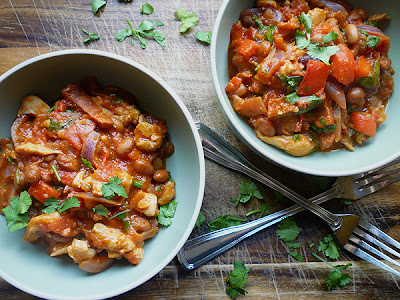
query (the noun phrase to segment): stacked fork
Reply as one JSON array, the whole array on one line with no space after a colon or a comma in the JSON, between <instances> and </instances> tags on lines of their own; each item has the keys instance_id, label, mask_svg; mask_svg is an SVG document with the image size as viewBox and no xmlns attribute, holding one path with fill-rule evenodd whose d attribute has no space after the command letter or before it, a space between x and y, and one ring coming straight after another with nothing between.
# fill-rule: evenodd
<instances>
[{"instance_id":1,"label":"stacked fork","mask_svg":"<svg viewBox=\"0 0 400 300\"><path fill-rule=\"evenodd\" d=\"M399 169L400 158L379 169L358 175L339 178L329 190L308 200L299 195L260 170L244 158L241 153L202 123L196 123L201 137L205 154L207 158L228 168L238 171L255 179L286 196L299 204L257 220L237 226L221 229L195 238L186 242L178 254L178 258L181 264L185 269L190 270L198 267L232 247L244 239L263 229L276 223L287 217L295 214L304 210L302 206L318 215L327 222L335 233L338 240L346 250L361 258L374 264L396 275L400 276L399 272L374 257L376 255L395 265L400 267L400 264L373 246L378 247L400 258L400 254L390 247L400 249L400 243L393 239L371 224L355 215L334 215L317 205L330 199L342 197L355 200L374 192L390 184L400 180L400 176L396 176Z\"/></svg>"}]
</instances>

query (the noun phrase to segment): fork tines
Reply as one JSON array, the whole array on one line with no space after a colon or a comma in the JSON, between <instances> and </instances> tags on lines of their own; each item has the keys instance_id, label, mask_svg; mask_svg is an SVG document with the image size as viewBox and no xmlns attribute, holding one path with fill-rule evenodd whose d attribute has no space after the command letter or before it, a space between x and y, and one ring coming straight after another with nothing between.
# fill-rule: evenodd
<instances>
[{"instance_id":1,"label":"fork tines","mask_svg":"<svg viewBox=\"0 0 400 300\"><path fill-rule=\"evenodd\" d=\"M344 246L345 249L359 257L384 269L400 277L400 272L385 264L381 261L372 256L375 255L399 267L400 267L400 263L390 257L381 250L383 250L391 254L400 258L400 243L389 236L371 224L361 219L357 227L353 230L353 234L349 238L348 242ZM392 248L398 249L396 251Z\"/></svg>"}]
</instances>

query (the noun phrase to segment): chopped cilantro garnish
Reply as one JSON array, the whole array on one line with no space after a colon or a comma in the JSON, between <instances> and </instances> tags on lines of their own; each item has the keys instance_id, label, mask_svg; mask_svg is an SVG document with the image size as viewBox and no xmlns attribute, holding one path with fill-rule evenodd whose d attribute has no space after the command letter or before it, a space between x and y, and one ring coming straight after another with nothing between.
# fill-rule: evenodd
<instances>
[{"instance_id":1,"label":"chopped cilantro garnish","mask_svg":"<svg viewBox=\"0 0 400 300\"><path fill-rule=\"evenodd\" d=\"M46 214L50 214L56 211L57 210L59 201L55 198L54 197L50 197L45 200L44 205L43 212Z\"/></svg>"},{"instance_id":2,"label":"chopped cilantro garnish","mask_svg":"<svg viewBox=\"0 0 400 300\"><path fill-rule=\"evenodd\" d=\"M303 79L303 76L290 76L288 77L284 74L283 73L280 77L281 81L283 85L288 85L294 88L298 87Z\"/></svg>"},{"instance_id":3,"label":"chopped cilantro garnish","mask_svg":"<svg viewBox=\"0 0 400 300\"><path fill-rule=\"evenodd\" d=\"M294 221L289 217L290 218L286 218L280 222L278 226L278 230L276 232L279 238L285 242L290 242L297 238L297 237L300 233L302 229L298 227L295 221Z\"/></svg>"},{"instance_id":4,"label":"chopped cilantro garnish","mask_svg":"<svg viewBox=\"0 0 400 300\"><path fill-rule=\"evenodd\" d=\"M293 134L293 137L296 143L301 137L301 135L299 134Z\"/></svg>"},{"instance_id":5,"label":"chopped cilantro garnish","mask_svg":"<svg viewBox=\"0 0 400 300\"><path fill-rule=\"evenodd\" d=\"M337 251L341 248L340 246L336 241L332 235L333 234L329 234L325 236L319 244L318 251L324 252L324 254L328 257L332 259L337 259L339 256L339 252Z\"/></svg>"},{"instance_id":6,"label":"chopped cilantro garnish","mask_svg":"<svg viewBox=\"0 0 400 300\"><path fill-rule=\"evenodd\" d=\"M54 111L55 107L54 106L50 108L46 113L52 113L50 112Z\"/></svg>"},{"instance_id":7,"label":"chopped cilantro garnish","mask_svg":"<svg viewBox=\"0 0 400 300\"><path fill-rule=\"evenodd\" d=\"M288 254L294 258L299 261L303 261L304 257L300 254L296 252L288 252Z\"/></svg>"},{"instance_id":8,"label":"chopped cilantro garnish","mask_svg":"<svg viewBox=\"0 0 400 300\"><path fill-rule=\"evenodd\" d=\"M269 42L272 44L274 43L274 38L273 33L276 29L276 25L274 24L270 24L267 28L266 26L267 31L264 35L264 38Z\"/></svg>"},{"instance_id":9,"label":"chopped cilantro garnish","mask_svg":"<svg viewBox=\"0 0 400 300\"><path fill-rule=\"evenodd\" d=\"M268 214L270 211L270 206L267 202L263 202L258 209L253 210L247 213L246 216L247 217L256 213L260 213L258 218L261 218L264 214Z\"/></svg>"},{"instance_id":10,"label":"chopped cilantro garnish","mask_svg":"<svg viewBox=\"0 0 400 300\"><path fill-rule=\"evenodd\" d=\"M199 18L194 11L189 13L185 9L181 8L183 9L178 9L174 14L177 19L182 22L182 27L181 25L180 32L182 33L186 32L189 28L197 26L199 23Z\"/></svg>"},{"instance_id":11,"label":"chopped cilantro garnish","mask_svg":"<svg viewBox=\"0 0 400 300\"><path fill-rule=\"evenodd\" d=\"M244 222L248 220L246 219L241 219L236 217L232 217L227 215L217 217L213 222L208 223L209 229L210 227L210 232L215 231L220 229L238 225L241 225L243 221Z\"/></svg>"},{"instance_id":12,"label":"chopped cilantro garnish","mask_svg":"<svg viewBox=\"0 0 400 300\"><path fill-rule=\"evenodd\" d=\"M197 219L195 225L195 227L200 228L200 227L206 220L206 218L202 212L200 211Z\"/></svg>"},{"instance_id":13,"label":"chopped cilantro garnish","mask_svg":"<svg viewBox=\"0 0 400 300\"><path fill-rule=\"evenodd\" d=\"M336 32L333 31L329 32L329 33L322 36L323 43L328 43L336 39L337 37L338 39L338 34Z\"/></svg>"},{"instance_id":14,"label":"chopped cilantro garnish","mask_svg":"<svg viewBox=\"0 0 400 300\"><path fill-rule=\"evenodd\" d=\"M15 161L13 158L9 157L7 158L9 159L7 159L9 163L13 164Z\"/></svg>"},{"instance_id":15,"label":"chopped cilantro garnish","mask_svg":"<svg viewBox=\"0 0 400 300\"><path fill-rule=\"evenodd\" d=\"M60 130L62 129L71 123L75 119L71 119L63 123L58 122L54 122L54 120L50 117L47 118L50 120L50 125L48 129L51 130Z\"/></svg>"},{"instance_id":16,"label":"chopped cilantro garnish","mask_svg":"<svg viewBox=\"0 0 400 300\"><path fill-rule=\"evenodd\" d=\"M63 202L58 206L57 210L60 214L61 213L71 208L78 208L82 205L81 204L80 200L77 197L73 196L75 197L67 198L65 202Z\"/></svg>"},{"instance_id":17,"label":"chopped cilantro garnish","mask_svg":"<svg viewBox=\"0 0 400 300\"><path fill-rule=\"evenodd\" d=\"M212 33L211 32L207 32L199 31L197 33L196 31L195 37L200 41L207 44L211 44Z\"/></svg>"},{"instance_id":18,"label":"chopped cilantro garnish","mask_svg":"<svg viewBox=\"0 0 400 300\"><path fill-rule=\"evenodd\" d=\"M332 272L330 272L325 280L326 283L329 291L340 287L344 287L346 285L350 283L350 275L342 272L342 271L346 269L353 264L350 263L345 265L338 265L334 266L330 263L317 255L313 253L312 252L313 256L326 263L334 269Z\"/></svg>"},{"instance_id":19,"label":"chopped cilantro garnish","mask_svg":"<svg viewBox=\"0 0 400 300\"><path fill-rule=\"evenodd\" d=\"M153 13L154 9L152 5L148 3L144 3L146 4L143 4L141 8L141 12L144 14L149 15Z\"/></svg>"},{"instance_id":20,"label":"chopped cilantro garnish","mask_svg":"<svg viewBox=\"0 0 400 300\"><path fill-rule=\"evenodd\" d=\"M173 200L167 204L160 206L160 212L158 215L158 220L159 224L166 227L171 225L172 223L172 218L174 217L178 203L174 200Z\"/></svg>"},{"instance_id":21,"label":"chopped cilantro garnish","mask_svg":"<svg viewBox=\"0 0 400 300\"><path fill-rule=\"evenodd\" d=\"M251 269L247 269L245 265L241 262L239 262L239 261L234 263L234 268L229 275L226 280L227 284L226 291L228 295L232 298L236 298L239 294L244 295L248 292L242 288L247 284L247 276Z\"/></svg>"},{"instance_id":22,"label":"chopped cilantro garnish","mask_svg":"<svg viewBox=\"0 0 400 300\"><path fill-rule=\"evenodd\" d=\"M289 248L296 249L300 248L301 247L301 243L299 242L293 243L287 242L286 244Z\"/></svg>"},{"instance_id":23,"label":"chopped cilantro garnish","mask_svg":"<svg viewBox=\"0 0 400 300\"><path fill-rule=\"evenodd\" d=\"M144 181L133 180L135 181L133 183L135 187L141 189L144 182Z\"/></svg>"},{"instance_id":24,"label":"chopped cilantro garnish","mask_svg":"<svg viewBox=\"0 0 400 300\"><path fill-rule=\"evenodd\" d=\"M77 197L73 196L73 197L68 198L63 202L59 204L59 200L55 199L57 198L51 197L47 198L44 203L44 207L43 212L47 214L50 214L56 211L59 213L62 213L66 211L71 208L78 208L82 205L80 201Z\"/></svg>"},{"instance_id":25,"label":"chopped cilantro garnish","mask_svg":"<svg viewBox=\"0 0 400 300\"><path fill-rule=\"evenodd\" d=\"M92 41L100 39L100 36L94 33L89 32L82 28L82 31L88 35L88 38L86 38L82 41L86 44Z\"/></svg>"},{"instance_id":26,"label":"chopped cilantro garnish","mask_svg":"<svg viewBox=\"0 0 400 300\"><path fill-rule=\"evenodd\" d=\"M254 197L258 199L262 199L264 198L261 193L257 188L255 184L250 180L245 180L247 181L243 181L240 185L240 194L238 198L237 199L231 198L230 197L230 201L236 203L236 207L240 203L245 203L249 201L252 197Z\"/></svg>"},{"instance_id":27,"label":"chopped cilantro garnish","mask_svg":"<svg viewBox=\"0 0 400 300\"><path fill-rule=\"evenodd\" d=\"M322 124L326 124L326 120L324 118L320 118L320 123Z\"/></svg>"},{"instance_id":28,"label":"chopped cilantro garnish","mask_svg":"<svg viewBox=\"0 0 400 300\"><path fill-rule=\"evenodd\" d=\"M142 21L139 26L138 30L134 30L132 26L128 20L125 21L129 24L129 28L124 29L117 31L116 36L117 40L121 42L125 40L127 37L132 36L132 43L135 37L137 37L142 48L142 49L146 49L146 45L142 38L142 37L154 39L164 50L165 46L165 34L158 30L154 30L154 23L151 21Z\"/></svg>"},{"instance_id":29,"label":"chopped cilantro garnish","mask_svg":"<svg viewBox=\"0 0 400 300\"><path fill-rule=\"evenodd\" d=\"M315 243L310 243L309 246L309 248L311 248L315 246Z\"/></svg>"},{"instance_id":30,"label":"chopped cilantro garnish","mask_svg":"<svg viewBox=\"0 0 400 300\"><path fill-rule=\"evenodd\" d=\"M84 166L88 167L88 168L93 170L94 172L95 170L93 166L92 166L91 162L82 157L82 156L81 154L81 159Z\"/></svg>"},{"instance_id":31,"label":"chopped cilantro garnish","mask_svg":"<svg viewBox=\"0 0 400 300\"><path fill-rule=\"evenodd\" d=\"M368 47L368 48L372 48L378 45L379 41L380 41L380 37L374 36L369 34L365 31L363 30L358 31L365 37L366 43Z\"/></svg>"},{"instance_id":32,"label":"chopped cilantro garnish","mask_svg":"<svg viewBox=\"0 0 400 300\"><path fill-rule=\"evenodd\" d=\"M92 10L94 14L98 14L97 13L99 9L107 4L107 1L105 0L92 0Z\"/></svg>"},{"instance_id":33,"label":"chopped cilantro garnish","mask_svg":"<svg viewBox=\"0 0 400 300\"><path fill-rule=\"evenodd\" d=\"M27 191L22 191L19 196L15 196L10 200L10 204L6 207L2 209L2 211L6 217L6 221L8 229L11 232L18 230L27 226L29 222L29 213L28 211L32 203L32 199Z\"/></svg>"},{"instance_id":34,"label":"chopped cilantro garnish","mask_svg":"<svg viewBox=\"0 0 400 300\"><path fill-rule=\"evenodd\" d=\"M165 24L161 21L155 21L157 27L165 26Z\"/></svg>"},{"instance_id":35,"label":"chopped cilantro garnish","mask_svg":"<svg viewBox=\"0 0 400 300\"><path fill-rule=\"evenodd\" d=\"M51 166L54 173L58 181L61 182L61 178L54 164L51 165Z\"/></svg>"},{"instance_id":36,"label":"chopped cilantro garnish","mask_svg":"<svg viewBox=\"0 0 400 300\"><path fill-rule=\"evenodd\" d=\"M116 214L111 217L107 216L109 215L109 211L104 205L100 204L92 208L93 212L97 212L96 213L109 219L117 218L121 220L125 219L127 215L125 214L130 211L131 211L130 209L120 212Z\"/></svg>"},{"instance_id":37,"label":"chopped cilantro garnish","mask_svg":"<svg viewBox=\"0 0 400 300\"><path fill-rule=\"evenodd\" d=\"M316 44L310 43L307 47L307 54L311 56L312 58L317 59L318 59L324 62L325 64L330 65L329 61L331 56L337 53L340 49L338 46L334 46L320 47Z\"/></svg>"},{"instance_id":38,"label":"chopped cilantro garnish","mask_svg":"<svg viewBox=\"0 0 400 300\"><path fill-rule=\"evenodd\" d=\"M105 198L110 200L111 199L116 195L121 196L125 198L127 198L127 194L125 189L124 186L121 186L122 181L118 177L114 177L110 178L109 182L104 184L102 184L101 190Z\"/></svg>"}]
</instances>

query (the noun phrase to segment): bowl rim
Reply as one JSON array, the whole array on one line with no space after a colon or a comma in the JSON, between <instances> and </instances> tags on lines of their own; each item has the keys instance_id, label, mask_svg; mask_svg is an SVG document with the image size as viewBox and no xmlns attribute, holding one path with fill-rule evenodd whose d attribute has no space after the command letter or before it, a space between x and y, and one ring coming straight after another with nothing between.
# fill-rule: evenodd
<instances>
[{"instance_id":1,"label":"bowl rim","mask_svg":"<svg viewBox=\"0 0 400 300\"><path fill-rule=\"evenodd\" d=\"M336 177L353 175L369 171L380 167L390 162L398 157L399 153L395 153L379 161L364 167L359 167L354 169L338 170L318 170L302 166L289 162L282 158L270 152L265 147L274 147L265 143L261 145L256 142L257 137L248 134L237 120L239 117L232 109L230 102L225 100L226 96L225 91L220 82L217 69L217 63L216 59L217 53L217 42L219 34L219 29L228 4L233 1L228 0L224 0L221 6L214 23L212 39L211 43L210 56L211 73L214 89L224 117L230 127L237 137L255 153L261 157L279 165L279 166L296 171L307 174L319 176Z\"/></svg>"},{"instance_id":2,"label":"bowl rim","mask_svg":"<svg viewBox=\"0 0 400 300\"><path fill-rule=\"evenodd\" d=\"M130 59L124 57L120 55L109 52L99 50L77 49L55 51L36 56L18 64L0 76L0 83L15 72L27 66L46 59L58 56L73 55L95 55L110 58L127 64L134 68L138 69L148 75L160 85L166 92L170 94L179 107L188 123L194 138L195 144L197 150L198 156L200 174L199 175L200 179L195 208L190 221L182 236L172 252L165 256L163 260L154 268L139 280L132 281L132 283L102 294L101 299L113 297L136 288L153 277L169 264L183 246L189 237L197 220L203 200L205 184L205 165L204 154L199 133L192 117L184 103L178 95L162 78L146 67ZM12 278L0 269L0 277L15 287L32 295L48 299L99 299L98 297L88 296L62 296L50 294L25 285Z\"/></svg>"}]
</instances>

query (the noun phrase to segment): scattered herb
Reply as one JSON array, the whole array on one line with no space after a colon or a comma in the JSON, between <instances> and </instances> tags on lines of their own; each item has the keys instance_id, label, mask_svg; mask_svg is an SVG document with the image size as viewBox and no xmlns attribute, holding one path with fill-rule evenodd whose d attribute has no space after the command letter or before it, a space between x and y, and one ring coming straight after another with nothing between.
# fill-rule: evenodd
<instances>
[{"instance_id":1,"label":"scattered herb","mask_svg":"<svg viewBox=\"0 0 400 300\"><path fill-rule=\"evenodd\" d=\"M283 84L284 85L288 85L294 88L298 87L303 79L303 76L292 76L288 77L284 74L283 73L280 77L280 79Z\"/></svg>"},{"instance_id":2,"label":"scattered herb","mask_svg":"<svg viewBox=\"0 0 400 300\"><path fill-rule=\"evenodd\" d=\"M234 268L229 275L226 280L227 284L226 291L228 295L232 298L236 298L239 294L244 295L248 292L242 288L247 284L247 276L251 269L247 269L245 265L241 262L239 262L239 261L234 263Z\"/></svg>"},{"instance_id":3,"label":"scattered herb","mask_svg":"<svg viewBox=\"0 0 400 300\"><path fill-rule=\"evenodd\" d=\"M152 5L148 3L144 3L146 4L143 4L141 8L141 12L144 14L149 15L153 13L154 9Z\"/></svg>"},{"instance_id":4,"label":"scattered herb","mask_svg":"<svg viewBox=\"0 0 400 300\"><path fill-rule=\"evenodd\" d=\"M320 118L320 123L325 125L326 124L326 120L324 118Z\"/></svg>"},{"instance_id":5,"label":"scattered herb","mask_svg":"<svg viewBox=\"0 0 400 300\"><path fill-rule=\"evenodd\" d=\"M144 181L133 180L135 181L133 183L135 187L141 189L143 185Z\"/></svg>"},{"instance_id":6,"label":"scattered herb","mask_svg":"<svg viewBox=\"0 0 400 300\"><path fill-rule=\"evenodd\" d=\"M160 31L161 30L154 29L154 22L147 20L141 22L138 29L134 30L130 22L127 19L126 21L130 27L125 29L120 30L116 33L116 37L118 41L123 42L127 37L132 36L132 43L135 37L137 37L142 48L142 49L146 49L146 45L142 38L143 37L151 39L151 38L155 40L164 50L165 46L165 34Z\"/></svg>"},{"instance_id":7,"label":"scattered herb","mask_svg":"<svg viewBox=\"0 0 400 300\"><path fill-rule=\"evenodd\" d=\"M380 41L380 37L374 36L369 34L365 31L363 30L358 31L363 35L366 41L368 48L372 48L378 45L379 41Z\"/></svg>"},{"instance_id":8,"label":"scattered herb","mask_svg":"<svg viewBox=\"0 0 400 300\"><path fill-rule=\"evenodd\" d=\"M46 113L48 114L52 112L53 110L54 112L55 107L54 106L50 108Z\"/></svg>"},{"instance_id":9,"label":"scattered herb","mask_svg":"<svg viewBox=\"0 0 400 300\"><path fill-rule=\"evenodd\" d=\"M268 214L270 211L270 206L267 202L263 202L258 209L254 210L251 211L246 214L246 217L256 213L260 213L258 218L261 218L264 214Z\"/></svg>"},{"instance_id":10,"label":"scattered herb","mask_svg":"<svg viewBox=\"0 0 400 300\"><path fill-rule=\"evenodd\" d=\"M232 217L227 215L217 217L213 222L208 223L209 229L210 227L210 232L215 231L220 229L238 225L241 225L243 221L244 222L248 220L246 219L241 219L236 217Z\"/></svg>"},{"instance_id":11,"label":"scattered herb","mask_svg":"<svg viewBox=\"0 0 400 300\"><path fill-rule=\"evenodd\" d=\"M95 212L98 214L108 218L109 219L118 218L122 220L122 219L126 218L126 213L132 210L128 209L121 212L120 212L116 214L111 217L107 216L109 215L109 211L106 207L101 204L99 204L92 208L93 212Z\"/></svg>"},{"instance_id":12,"label":"scattered herb","mask_svg":"<svg viewBox=\"0 0 400 300\"><path fill-rule=\"evenodd\" d=\"M159 21L155 21L157 27L164 26L166 25L162 22L160 21Z\"/></svg>"},{"instance_id":13,"label":"scattered herb","mask_svg":"<svg viewBox=\"0 0 400 300\"><path fill-rule=\"evenodd\" d=\"M289 242L285 244L290 248L295 249L297 249L301 247L301 243L299 242L293 243L289 243Z\"/></svg>"},{"instance_id":14,"label":"scattered herb","mask_svg":"<svg viewBox=\"0 0 400 300\"><path fill-rule=\"evenodd\" d=\"M300 233L302 229L298 227L295 221L294 221L289 217L281 221L278 226L278 230L276 232L279 238L285 242L290 242L297 238L297 237Z\"/></svg>"},{"instance_id":15,"label":"scattered herb","mask_svg":"<svg viewBox=\"0 0 400 300\"><path fill-rule=\"evenodd\" d=\"M107 4L107 1L105 0L92 0L92 8L93 14L97 14L97 13L99 9Z\"/></svg>"},{"instance_id":16,"label":"scattered herb","mask_svg":"<svg viewBox=\"0 0 400 300\"><path fill-rule=\"evenodd\" d=\"M200 227L206 220L206 218L202 212L200 211L197 219L195 225L195 227L200 228Z\"/></svg>"},{"instance_id":17,"label":"scattered herb","mask_svg":"<svg viewBox=\"0 0 400 300\"><path fill-rule=\"evenodd\" d=\"M122 181L118 177L114 177L110 178L109 182L105 184L102 184L101 190L103 194L104 197L109 200L113 198L115 194L122 197L127 198L127 194L125 189L124 186L121 186Z\"/></svg>"},{"instance_id":18,"label":"scattered herb","mask_svg":"<svg viewBox=\"0 0 400 300\"><path fill-rule=\"evenodd\" d=\"M82 41L86 44L92 41L100 39L100 36L94 33L91 33L82 28L82 31L88 35L88 38L86 38Z\"/></svg>"},{"instance_id":19,"label":"scattered herb","mask_svg":"<svg viewBox=\"0 0 400 300\"><path fill-rule=\"evenodd\" d=\"M303 261L304 259L304 257L300 254L296 252L288 252L288 254L294 258L299 261Z\"/></svg>"},{"instance_id":20,"label":"scattered herb","mask_svg":"<svg viewBox=\"0 0 400 300\"><path fill-rule=\"evenodd\" d=\"M276 25L274 24L270 24L270 25L266 27L267 32L264 34L264 38L269 42L270 42L271 46L274 42L274 38L273 33L276 29Z\"/></svg>"},{"instance_id":21,"label":"scattered herb","mask_svg":"<svg viewBox=\"0 0 400 300\"><path fill-rule=\"evenodd\" d=\"M293 137L296 143L301 137L301 135L299 134L293 134Z\"/></svg>"},{"instance_id":22,"label":"scattered herb","mask_svg":"<svg viewBox=\"0 0 400 300\"><path fill-rule=\"evenodd\" d=\"M340 49L338 46L334 46L320 47L317 45L312 43L307 46L307 54L311 56L312 58L321 60L323 62L328 65L330 65L329 61L331 56L337 53Z\"/></svg>"},{"instance_id":23,"label":"scattered herb","mask_svg":"<svg viewBox=\"0 0 400 300\"><path fill-rule=\"evenodd\" d=\"M15 161L13 158L9 157L7 158L9 159L7 159L9 163L13 164Z\"/></svg>"},{"instance_id":24,"label":"scattered herb","mask_svg":"<svg viewBox=\"0 0 400 300\"><path fill-rule=\"evenodd\" d=\"M250 180L245 180L247 181L243 181L240 185L240 196L236 199L235 199L231 197L229 201L236 203L236 207L240 203L245 203L249 201L252 197L254 197L258 199L262 199L264 198L261 193L257 188L255 184Z\"/></svg>"},{"instance_id":25,"label":"scattered herb","mask_svg":"<svg viewBox=\"0 0 400 300\"><path fill-rule=\"evenodd\" d=\"M178 203L174 200L173 200L167 204L160 206L160 212L158 216L158 220L159 224L166 227L171 225L172 223L172 218L174 217Z\"/></svg>"},{"instance_id":26,"label":"scattered herb","mask_svg":"<svg viewBox=\"0 0 400 300\"><path fill-rule=\"evenodd\" d=\"M346 269L353 264L350 263L345 265L338 265L334 266L327 261L317 255L313 253L312 253L314 257L315 257L326 263L334 269L332 272L330 272L325 280L326 283L329 291L340 287L344 287L346 285L350 283L350 275L342 272L342 271Z\"/></svg>"},{"instance_id":27,"label":"scattered herb","mask_svg":"<svg viewBox=\"0 0 400 300\"><path fill-rule=\"evenodd\" d=\"M328 43L336 39L337 37L338 39L338 34L336 32L333 31L329 32L329 33L322 36L323 43Z\"/></svg>"},{"instance_id":28,"label":"scattered herb","mask_svg":"<svg viewBox=\"0 0 400 300\"><path fill-rule=\"evenodd\" d=\"M315 243L311 243L310 245L309 243L309 248L311 248L315 246Z\"/></svg>"},{"instance_id":29,"label":"scattered herb","mask_svg":"<svg viewBox=\"0 0 400 300\"><path fill-rule=\"evenodd\" d=\"M60 204L57 209L58 212L61 213L71 208L78 208L82 205L81 204L80 200L77 197L73 196L75 197L67 198L66 201Z\"/></svg>"},{"instance_id":30,"label":"scattered herb","mask_svg":"<svg viewBox=\"0 0 400 300\"><path fill-rule=\"evenodd\" d=\"M335 124L327 125L322 128L319 127L314 123L311 124L311 129L320 134L323 132L327 133L332 132L333 132L337 129L336 128Z\"/></svg>"},{"instance_id":31,"label":"scattered herb","mask_svg":"<svg viewBox=\"0 0 400 300\"><path fill-rule=\"evenodd\" d=\"M364 22L364 24L369 25L376 27L378 27L378 22L376 21L368 21Z\"/></svg>"},{"instance_id":32,"label":"scattered herb","mask_svg":"<svg viewBox=\"0 0 400 300\"><path fill-rule=\"evenodd\" d=\"M58 181L61 182L61 178L54 164L51 165L51 166L54 173Z\"/></svg>"},{"instance_id":33,"label":"scattered herb","mask_svg":"<svg viewBox=\"0 0 400 300\"><path fill-rule=\"evenodd\" d=\"M339 201L346 205L351 205L352 203L352 201L348 199L340 198L339 197Z\"/></svg>"},{"instance_id":34,"label":"scattered herb","mask_svg":"<svg viewBox=\"0 0 400 300\"><path fill-rule=\"evenodd\" d=\"M322 240L319 244L318 251L323 252L324 252L326 256L332 259L337 259L339 256L339 249L341 248L339 244L337 243L332 234L327 234Z\"/></svg>"},{"instance_id":35,"label":"scattered herb","mask_svg":"<svg viewBox=\"0 0 400 300\"><path fill-rule=\"evenodd\" d=\"M50 121L50 125L48 129L51 130L60 130L67 126L68 125L75 120L73 119L71 119L63 123L57 122L54 121L53 118L49 117L48 118Z\"/></svg>"},{"instance_id":36,"label":"scattered herb","mask_svg":"<svg viewBox=\"0 0 400 300\"><path fill-rule=\"evenodd\" d=\"M27 226L29 222L29 213L28 211L32 203L32 199L27 191L22 191L19 196L15 196L11 198L10 203L7 207L3 208L2 211L6 217L6 221L8 229L11 232L18 230Z\"/></svg>"},{"instance_id":37,"label":"scattered herb","mask_svg":"<svg viewBox=\"0 0 400 300\"><path fill-rule=\"evenodd\" d=\"M59 201L55 198L54 197L50 197L45 200L44 205L43 212L46 214L50 214L56 211L57 210Z\"/></svg>"},{"instance_id":38,"label":"scattered herb","mask_svg":"<svg viewBox=\"0 0 400 300\"><path fill-rule=\"evenodd\" d=\"M185 9L181 8L183 9L178 9L174 14L177 19L182 22L182 27L181 25L180 32L182 33L186 32L189 28L197 26L199 23L199 18L194 11L189 13Z\"/></svg>"},{"instance_id":39,"label":"scattered herb","mask_svg":"<svg viewBox=\"0 0 400 300\"><path fill-rule=\"evenodd\" d=\"M198 31L195 35L196 38L200 41L207 44L211 44L212 33L210 32L208 32Z\"/></svg>"},{"instance_id":40,"label":"scattered herb","mask_svg":"<svg viewBox=\"0 0 400 300\"><path fill-rule=\"evenodd\" d=\"M57 198L51 197L47 198L44 203L44 207L43 212L47 214L50 214L56 211L59 213L62 213L71 208L78 208L82 205L80 201L76 196L68 198L63 202L59 204L59 200L55 199Z\"/></svg>"},{"instance_id":41,"label":"scattered herb","mask_svg":"<svg viewBox=\"0 0 400 300\"><path fill-rule=\"evenodd\" d=\"M93 166L92 166L91 162L82 157L82 156L81 154L81 159L84 166L88 167L88 168L93 170L94 172L95 170Z\"/></svg>"}]
</instances>

